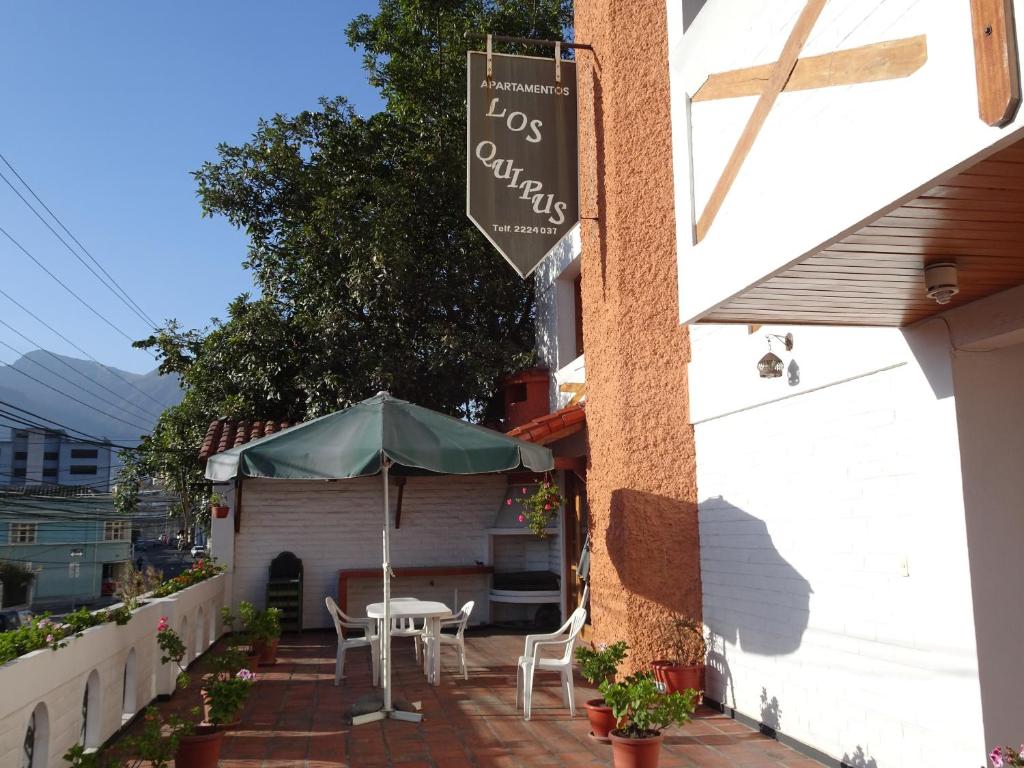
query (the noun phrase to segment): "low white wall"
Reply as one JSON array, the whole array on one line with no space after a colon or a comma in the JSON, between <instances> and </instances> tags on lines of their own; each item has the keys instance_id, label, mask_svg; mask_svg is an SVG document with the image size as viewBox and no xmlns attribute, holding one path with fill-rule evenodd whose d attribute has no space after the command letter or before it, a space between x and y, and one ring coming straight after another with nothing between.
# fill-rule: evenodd
<instances>
[{"instance_id":1,"label":"low white wall","mask_svg":"<svg viewBox=\"0 0 1024 768\"><path fill-rule=\"evenodd\" d=\"M223 574L166 598L151 599L133 613L131 620L124 626L109 623L88 629L81 637L70 639L67 646L56 651L46 648L27 654L0 667L0 766L20 766L27 726L34 711L46 714L37 716L37 724L45 717L48 733L37 735L35 766L55 767L67 765L61 756L81 739L83 699L90 677L99 688L91 691L86 746L99 746L158 695L173 692L176 669L173 664L162 665L156 639L158 621L165 615L188 646L188 661L194 661L222 632L218 614L225 597ZM134 666L125 696L125 665Z\"/></svg>"},{"instance_id":2,"label":"low white wall","mask_svg":"<svg viewBox=\"0 0 1024 768\"><path fill-rule=\"evenodd\" d=\"M752 337L741 327L694 327L690 397L696 434L704 619L712 638L707 684L710 697L834 757L864 766L978 766L985 754L955 410L946 329L938 322L910 331L819 328L764 328ZM788 375L776 380L759 380L754 364L767 349L763 334L795 332L794 352L776 351L785 361Z\"/></svg>"},{"instance_id":3,"label":"low white wall","mask_svg":"<svg viewBox=\"0 0 1024 768\"><path fill-rule=\"evenodd\" d=\"M240 532L235 536L232 602L248 600L261 607L264 603L269 564L281 551L291 551L304 562L303 624L306 629L331 626L324 602L326 595L336 598L339 569L380 568L382 560L383 501L380 476L331 482L319 482L246 479L242 485ZM444 565L471 565L488 560L487 528L491 527L506 495L507 481L504 475L409 477L405 487L400 528L394 528L397 488L391 486L391 562L393 568ZM408 594L418 585L398 579L391 581L395 595ZM452 600L448 585L444 588L445 602Z\"/></svg>"}]
</instances>

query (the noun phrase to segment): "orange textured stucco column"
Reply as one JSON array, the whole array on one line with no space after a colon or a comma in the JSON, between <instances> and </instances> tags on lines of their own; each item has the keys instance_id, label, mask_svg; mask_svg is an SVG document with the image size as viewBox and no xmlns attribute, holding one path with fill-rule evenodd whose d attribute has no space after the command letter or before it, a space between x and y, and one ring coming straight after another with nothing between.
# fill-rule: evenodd
<instances>
[{"instance_id":1,"label":"orange textured stucco column","mask_svg":"<svg viewBox=\"0 0 1024 768\"><path fill-rule=\"evenodd\" d=\"M701 596L693 430L688 419L686 365L689 359L689 338L678 317L666 13L664 0L576 0L575 38L595 48L579 52L579 96L583 320L588 394L587 413L591 458L587 487L592 523L591 609L597 639L625 639L632 648L628 672L644 666L659 653L652 628L671 611L701 618Z\"/></svg>"}]
</instances>

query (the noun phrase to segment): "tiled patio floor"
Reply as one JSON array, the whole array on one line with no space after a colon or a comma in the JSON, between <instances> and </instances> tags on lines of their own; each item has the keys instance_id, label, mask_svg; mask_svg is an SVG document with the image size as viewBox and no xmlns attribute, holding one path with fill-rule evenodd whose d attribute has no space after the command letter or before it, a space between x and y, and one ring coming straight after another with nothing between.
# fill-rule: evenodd
<instances>
[{"instance_id":1,"label":"tiled patio floor","mask_svg":"<svg viewBox=\"0 0 1024 768\"><path fill-rule=\"evenodd\" d=\"M526 723L514 709L515 662L523 646L522 636L483 631L467 633L468 682L456 674L455 653L450 649L443 650L441 686L429 687L414 661L411 639L395 640L395 693L422 703L423 723L385 721L352 728L342 718L354 699L370 690L369 656L365 649L349 651L346 667L347 677L337 689L333 685L335 639L333 633L312 632L284 637L276 666L262 668L238 729L225 734L221 764L224 768L296 766L311 768L378 768L386 766L454 768L474 767L529 768L536 766L611 766L611 747L592 742L582 703L595 695L585 682L577 679L578 716L573 719L563 706L555 675L539 675L535 687L532 720ZM702 708L692 722L683 728L666 732L661 761L662 768L820 768L820 764L726 717ZM196 685L202 669L202 661L192 671L193 687L176 693L161 709L182 712L198 704Z\"/></svg>"}]
</instances>

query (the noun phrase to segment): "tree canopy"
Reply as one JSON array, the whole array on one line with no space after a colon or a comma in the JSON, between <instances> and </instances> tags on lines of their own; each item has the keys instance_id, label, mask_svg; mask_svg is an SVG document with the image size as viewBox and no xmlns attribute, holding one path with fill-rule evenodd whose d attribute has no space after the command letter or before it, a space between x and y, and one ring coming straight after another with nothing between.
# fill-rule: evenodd
<instances>
[{"instance_id":1,"label":"tree canopy","mask_svg":"<svg viewBox=\"0 0 1024 768\"><path fill-rule=\"evenodd\" d=\"M570 0L381 0L378 14L356 16L347 29L348 44L363 52L365 70L386 101L384 111L360 116L342 95L322 99L318 109L260 120L251 139L240 146L220 144L217 157L194 172L203 215L221 215L248 234L247 266L259 295L241 294L227 307L227 317L204 329L185 330L173 320L135 345L157 351L163 372L178 372L186 392L183 403L166 411L148 444L151 463L164 462L217 417L305 419L344 407L383 389L419 404L471 419L479 417L501 375L531 363L534 349L534 299L532 282L520 280L465 216L465 51L479 45L465 35L479 32L548 39L561 37L572 21Z\"/></svg>"}]
</instances>

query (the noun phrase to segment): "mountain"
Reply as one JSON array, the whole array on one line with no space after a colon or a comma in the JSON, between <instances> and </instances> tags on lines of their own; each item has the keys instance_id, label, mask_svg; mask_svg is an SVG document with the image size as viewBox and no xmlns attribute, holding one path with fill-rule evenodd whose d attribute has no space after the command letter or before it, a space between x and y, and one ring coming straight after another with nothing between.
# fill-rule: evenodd
<instances>
[{"instance_id":1,"label":"mountain","mask_svg":"<svg viewBox=\"0 0 1024 768\"><path fill-rule=\"evenodd\" d=\"M180 402L183 395L176 375L160 376L156 370L142 375L120 370L91 361L36 350L26 354L9 366L0 366L0 400L93 436L112 439L118 442L137 442L139 436L151 429L162 409ZM0 414L0 424L8 425L11 421ZM81 402L77 402L53 390L66 393ZM0 427L0 440L6 437L6 431Z\"/></svg>"}]
</instances>

